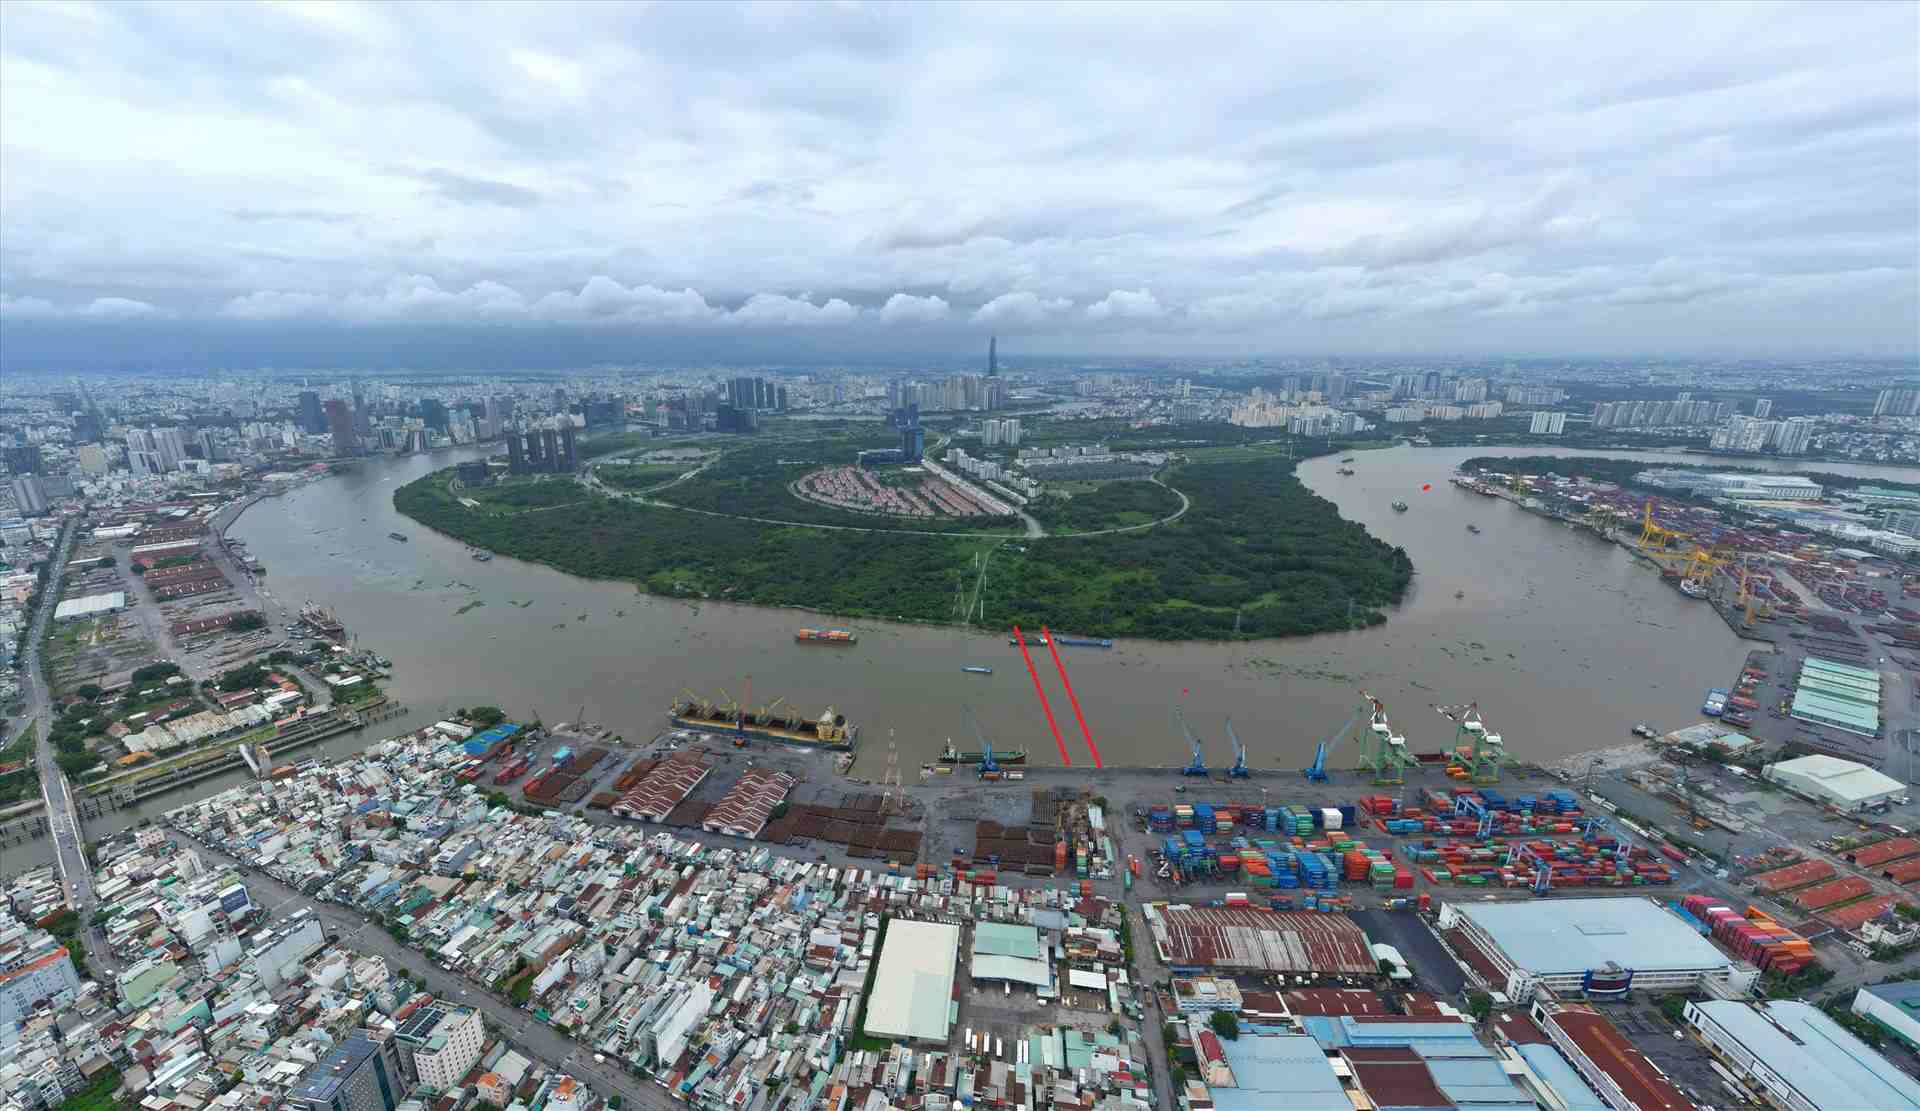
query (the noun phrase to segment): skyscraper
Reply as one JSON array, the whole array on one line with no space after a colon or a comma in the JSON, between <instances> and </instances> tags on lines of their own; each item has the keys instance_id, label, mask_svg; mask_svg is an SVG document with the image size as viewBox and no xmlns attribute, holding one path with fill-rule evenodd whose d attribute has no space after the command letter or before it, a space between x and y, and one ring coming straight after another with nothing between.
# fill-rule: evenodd
<instances>
[{"instance_id":1,"label":"skyscraper","mask_svg":"<svg viewBox=\"0 0 1920 1111\"><path fill-rule=\"evenodd\" d=\"M420 408L422 420L426 428L438 432L444 433L448 431L448 407L441 401L433 397L420 400Z\"/></svg>"},{"instance_id":2,"label":"skyscraper","mask_svg":"<svg viewBox=\"0 0 1920 1111\"><path fill-rule=\"evenodd\" d=\"M46 513L49 507L48 496L41 480L37 475L27 474L14 479L12 483L12 494L19 513L24 517L38 516Z\"/></svg>"},{"instance_id":3,"label":"skyscraper","mask_svg":"<svg viewBox=\"0 0 1920 1111\"><path fill-rule=\"evenodd\" d=\"M1754 401L1753 416L1757 419L1766 419L1770 416L1773 403L1771 399L1759 398Z\"/></svg>"},{"instance_id":4,"label":"skyscraper","mask_svg":"<svg viewBox=\"0 0 1920 1111\"><path fill-rule=\"evenodd\" d=\"M301 431L315 435L325 432L327 427L319 396L315 391L303 391L298 395L297 422Z\"/></svg>"},{"instance_id":5,"label":"skyscraper","mask_svg":"<svg viewBox=\"0 0 1920 1111\"><path fill-rule=\"evenodd\" d=\"M997 335L990 337L989 350L987 364L987 376L996 378L998 374L997 359Z\"/></svg>"},{"instance_id":6,"label":"skyscraper","mask_svg":"<svg viewBox=\"0 0 1920 1111\"><path fill-rule=\"evenodd\" d=\"M325 405L328 426L333 442L335 454L339 456L357 455L359 442L355 426L355 411L346 400L330 399Z\"/></svg>"}]
</instances>

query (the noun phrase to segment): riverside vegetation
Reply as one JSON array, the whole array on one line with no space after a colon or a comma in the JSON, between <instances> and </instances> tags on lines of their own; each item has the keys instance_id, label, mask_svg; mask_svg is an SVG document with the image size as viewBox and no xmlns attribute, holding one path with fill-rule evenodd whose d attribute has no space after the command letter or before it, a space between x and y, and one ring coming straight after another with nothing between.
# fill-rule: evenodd
<instances>
[{"instance_id":1,"label":"riverside vegetation","mask_svg":"<svg viewBox=\"0 0 1920 1111\"><path fill-rule=\"evenodd\" d=\"M1191 499L1191 509L1177 521L1140 532L1033 540L832 531L808 524L875 524L872 516L825 511L801 517L783 482L755 483L771 461L779 468L821 465L832 451L789 444L750 448L669 492L679 504L797 522L776 524L700 515L595 494L559 478L462 492L483 505L471 510L448 491L449 471L430 474L395 491L395 508L423 524L466 543L586 577L630 580L649 593L802 608L836 614L934 622L955 622L974 600L979 556L989 557L982 602L994 628L1013 622L1101 635L1167 639L1221 639L1290 636L1365 626L1385 620L1380 609L1401 600L1413 570L1405 552L1379 541L1299 483L1290 460L1277 455L1175 466L1162 478ZM1149 483L1116 483L1042 510L1068 532L1094 522L1159 518L1177 507L1177 499Z\"/></svg>"}]
</instances>

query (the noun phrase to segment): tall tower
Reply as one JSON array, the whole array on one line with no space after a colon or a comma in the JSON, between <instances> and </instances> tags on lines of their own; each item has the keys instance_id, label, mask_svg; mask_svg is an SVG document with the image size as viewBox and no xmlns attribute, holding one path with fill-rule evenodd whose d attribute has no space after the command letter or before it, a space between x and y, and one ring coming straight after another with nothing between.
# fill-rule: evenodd
<instances>
[{"instance_id":1,"label":"tall tower","mask_svg":"<svg viewBox=\"0 0 1920 1111\"><path fill-rule=\"evenodd\" d=\"M997 335L990 337L987 371L988 377L997 377L998 373L997 364Z\"/></svg>"}]
</instances>

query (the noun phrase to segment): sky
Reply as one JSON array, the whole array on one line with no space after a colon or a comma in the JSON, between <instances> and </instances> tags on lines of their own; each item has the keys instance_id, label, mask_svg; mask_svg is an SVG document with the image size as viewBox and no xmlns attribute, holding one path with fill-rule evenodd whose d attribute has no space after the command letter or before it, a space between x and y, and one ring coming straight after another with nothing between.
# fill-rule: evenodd
<instances>
[{"instance_id":1,"label":"sky","mask_svg":"<svg viewBox=\"0 0 1920 1111\"><path fill-rule=\"evenodd\" d=\"M548 365L573 359L974 351L997 333L1003 351L1180 354L1413 353L1912 357L1920 338L1920 4L1868 4L1016 5L102 4L0 3L0 368L172 365Z\"/></svg>"}]
</instances>

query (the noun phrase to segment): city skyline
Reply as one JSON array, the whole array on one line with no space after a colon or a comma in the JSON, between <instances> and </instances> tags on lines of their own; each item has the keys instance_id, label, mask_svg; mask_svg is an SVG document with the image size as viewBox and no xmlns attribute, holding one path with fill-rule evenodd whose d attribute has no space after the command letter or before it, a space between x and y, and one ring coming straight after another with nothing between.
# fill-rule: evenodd
<instances>
[{"instance_id":1,"label":"city skyline","mask_svg":"<svg viewBox=\"0 0 1920 1111\"><path fill-rule=\"evenodd\" d=\"M1909 5L1562 7L1551 24L1497 6L1436 9L1382 37L1377 16L1357 7L1187 8L1156 13L1153 37L1105 31L1087 9L980 6L961 18L934 8L576 8L558 21L514 10L351 6L244 10L215 31L189 8L10 7L0 13L0 81L9 155L0 165L0 365L10 369L291 366L573 366L635 358L833 359L975 351L996 333L1020 353L1433 353L1836 355L1911 358L1920 329L1916 13ZM1202 76L1165 63L1177 51L1215 59Z\"/></svg>"}]
</instances>

